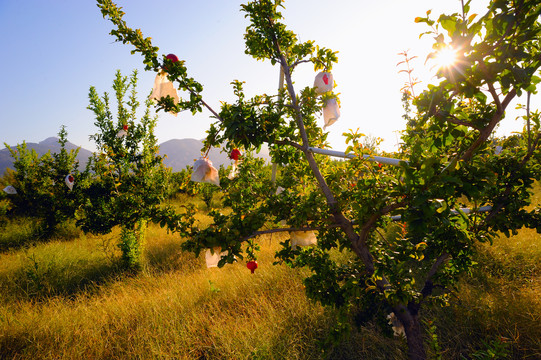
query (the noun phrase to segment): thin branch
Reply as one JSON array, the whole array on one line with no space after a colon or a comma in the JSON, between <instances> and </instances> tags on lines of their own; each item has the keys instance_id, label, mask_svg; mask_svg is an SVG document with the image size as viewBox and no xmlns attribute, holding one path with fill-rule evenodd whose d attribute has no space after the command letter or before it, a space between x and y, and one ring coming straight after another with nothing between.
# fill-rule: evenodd
<instances>
[{"instance_id":1,"label":"thin branch","mask_svg":"<svg viewBox=\"0 0 541 360\"><path fill-rule=\"evenodd\" d=\"M434 116L441 116L445 117L446 121L457 125L461 125L469 127L479 131L481 131L481 128L466 121L458 119L457 117L451 114L445 114L438 110L434 114Z\"/></svg>"},{"instance_id":2,"label":"thin branch","mask_svg":"<svg viewBox=\"0 0 541 360\"><path fill-rule=\"evenodd\" d=\"M502 210L512 191L514 181L509 181L503 194L499 199L498 203L493 205L491 210L483 221L483 225L485 225L496 216L498 212ZM525 157L524 157L519 165L519 169L523 168L531 157L541 141L541 133L539 133L532 145L531 149L529 149ZM521 171L515 171L514 174L519 174Z\"/></svg>"},{"instance_id":3,"label":"thin branch","mask_svg":"<svg viewBox=\"0 0 541 360\"><path fill-rule=\"evenodd\" d=\"M337 202L320 171L313 155L309 150L310 145L304 124L301 110L297 102L296 96L291 77L291 72L286 59L281 49L277 38L274 32L270 32L274 46L284 73L287 86L287 90L290 96L292 104L295 110L295 118L302 140L302 150L305 155L311 169L324 195L333 215L343 218L339 221L347 220L343 222L345 226L348 221L338 209ZM274 24L272 19L268 17L269 27L273 29Z\"/></svg>"},{"instance_id":4,"label":"thin branch","mask_svg":"<svg viewBox=\"0 0 541 360\"><path fill-rule=\"evenodd\" d=\"M383 216L403 206L405 202L399 202L387 206L372 215L363 225L359 234L355 242L353 242L353 248L362 260L368 271L371 276L375 270L373 262L373 258L368 249L367 242L370 232L374 227L378 220ZM388 285L388 281L385 279L378 285L382 289Z\"/></svg>"},{"instance_id":5,"label":"thin branch","mask_svg":"<svg viewBox=\"0 0 541 360\"><path fill-rule=\"evenodd\" d=\"M516 95L516 90L512 89L507 95L501 103L500 108L493 116L490 122L486 127L482 129L479 136L475 142L464 152L460 159L464 161L469 161L473 155L476 149L488 139L496 126L502 119L505 111L510 102Z\"/></svg>"},{"instance_id":6,"label":"thin branch","mask_svg":"<svg viewBox=\"0 0 541 360\"><path fill-rule=\"evenodd\" d=\"M203 100L202 96L201 95L200 101L204 107L205 107L212 113L215 118L221 122L225 122L224 121L214 109ZM191 89L189 89L187 90L191 93L189 94L199 95Z\"/></svg>"},{"instance_id":7,"label":"thin branch","mask_svg":"<svg viewBox=\"0 0 541 360\"><path fill-rule=\"evenodd\" d=\"M510 35L512 31L514 26L517 24L516 21L511 21L507 26L505 32L500 38L491 48L489 51L492 53L494 52L496 48L500 46L504 41L506 37ZM519 2L516 6L517 12L514 14L517 15L519 13L523 4L523 1L519 1ZM517 34L515 32L515 38Z\"/></svg>"},{"instance_id":8,"label":"thin branch","mask_svg":"<svg viewBox=\"0 0 541 360\"><path fill-rule=\"evenodd\" d=\"M431 295L434 285L432 281L432 279L435 275L442 264L450 258L450 255L447 253L443 253L443 254L439 256L434 264L433 264L426 277L423 288L421 291L422 296L425 298Z\"/></svg>"},{"instance_id":9,"label":"thin branch","mask_svg":"<svg viewBox=\"0 0 541 360\"><path fill-rule=\"evenodd\" d=\"M470 123L466 121L461 120L452 115L449 115L446 120L451 123L455 124L456 125L461 125L469 127L479 131L481 131L481 129L477 126Z\"/></svg>"},{"instance_id":10,"label":"thin branch","mask_svg":"<svg viewBox=\"0 0 541 360\"><path fill-rule=\"evenodd\" d=\"M385 237L377 227L375 230L376 232L381 238L385 243L389 244L389 243Z\"/></svg>"},{"instance_id":11,"label":"thin branch","mask_svg":"<svg viewBox=\"0 0 541 360\"><path fill-rule=\"evenodd\" d=\"M304 153L310 167L326 199L327 204L336 224L342 229L352 245L352 249L361 260L370 274L373 274L375 270L373 258L366 241L370 231L380 217L402 206L402 204L392 204L382 209L377 213L373 215L370 219L363 227L360 235L354 230L352 221L346 218L340 209L336 200L325 180L311 151L309 151L310 145L304 125L302 114L298 105L289 67L286 59L280 48L279 43L274 32L270 32L273 43L284 73L287 86L287 90L289 94L296 113L295 119L301 135L302 141L301 149ZM376 282L377 286L384 291L390 285L387 279L384 277ZM273 28L273 21L269 17L269 28Z\"/></svg>"},{"instance_id":12,"label":"thin branch","mask_svg":"<svg viewBox=\"0 0 541 360\"><path fill-rule=\"evenodd\" d=\"M527 123L528 143L528 151L530 151L531 147L531 137L530 110L530 101L531 93L529 90L527 93L527 105L526 109L527 117Z\"/></svg>"},{"instance_id":13,"label":"thin branch","mask_svg":"<svg viewBox=\"0 0 541 360\"><path fill-rule=\"evenodd\" d=\"M502 102L501 104L502 106L502 111L505 111L510 102L513 100L516 95L516 89L513 88L506 96Z\"/></svg>"},{"instance_id":14,"label":"thin branch","mask_svg":"<svg viewBox=\"0 0 541 360\"><path fill-rule=\"evenodd\" d=\"M291 65L290 68L293 69L298 65L302 63L307 63L312 61L310 60L300 60L296 62Z\"/></svg>"},{"instance_id":15,"label":"thin branch","mask_svg":"<svg viewBox=\"0 0 541 360\"><path fill-rule=\"evenodd\" d=\"M479 67L485 76L486 78L486 83L488 87L488 90L492 97L495 103L497 108L497 112L502 112L502 105L500 101L499 97L494 87L493 82L489 80L490 75L483 60L480 60L478 63Z\"/></svg>"},{"instance_id":16,"label":"thin branch","mask_svg":"<svg viewBox=\"0 0 541 360\"><path fill-rule=\"evenodd\" d=\"M493 83L489 82L487 82L487 87L488 85L489 92L491 95L492 96L497 108L497 112L503 112L502 105L499 98L493 85Z\"/></svg>"},{"instance_id":17,"label":"thin branch","mask_svg":"<svg viewBox=\"0 0 541 360\"><path fill-rule=\"evenodd\" d=\"M293 147L301 151L303 150L303 147L299 144L295 142L288 140L280 140L273 142L278 145L288 145Z\"/></svg>"}]
</instances>

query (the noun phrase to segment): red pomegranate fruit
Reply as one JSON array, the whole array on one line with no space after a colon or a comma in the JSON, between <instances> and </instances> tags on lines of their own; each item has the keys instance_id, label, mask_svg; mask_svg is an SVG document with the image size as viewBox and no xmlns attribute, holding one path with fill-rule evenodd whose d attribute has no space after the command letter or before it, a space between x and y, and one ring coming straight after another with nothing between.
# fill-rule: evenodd
<instances>
[{"instance_id":1,"label":"red pomegranate fruit","mask_svg":"<svg viewBox=\"0 0 541 360\"><path fill-rule=\"evenodd\" d=\"M252 275L258 267L258 265L256 261L252 260L253 261L249 261L246 266L251 271Z\"/></svg>"}]
</instances>

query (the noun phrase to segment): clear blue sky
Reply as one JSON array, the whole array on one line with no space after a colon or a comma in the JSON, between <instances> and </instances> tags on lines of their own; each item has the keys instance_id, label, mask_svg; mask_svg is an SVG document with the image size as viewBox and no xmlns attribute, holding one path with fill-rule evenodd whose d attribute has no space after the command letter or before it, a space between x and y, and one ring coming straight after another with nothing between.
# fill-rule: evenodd
<instances>
[{"instance_id":1,"label":"clear blue sky","mask_svg":"<svg viewBox=\"0 0 541 360\"><path fill-rule=\"evenodd\" d=\"M94 85L100 94L110 92L114 73L118 68L127 76L134 68L140 71L139 91L142 97L151 91L155 73L144 73L141 55L130 55L131 46L116 43L109 33L113 25L102 17L93 0L62 1L58 0L0 0L0 32L2 36L2 50L0 58L0 143L14 145L23 141L36 142L57 134L62 124L67 126L69 141L94 151L88 136L95 133L92 114L87 108L89 86ZM416 74L423 82L417 91L431 80L431 73L422 66L431 44L429 36L419 40L419 34L427 30L426 25L413 23L416 16L423 16L428 9L433 9L433 17L442 12L460 12L460 0L378 1L356 0L290 0L285 2L285 23L303 40L315 40L317 44L338 51L339 61L333 72L342 103L341 118L329 128L329 139L334 149L345 149L342 133L359 127L361 132L385 138L385 150L393 150L396 144L396 131L404 128L399 91L406 79L395 65L403 59L397 53L409 49L411 54L419 56L415 64ZM246 81L245 89L249 95L275 92L278 82L278 69L267 62L256 61L244 54L243 36L247 23L238 0L117 0L126 13L125 19L132 28L141 28L145 36L150 36L162 54L174 53L187 64L190 74L203 84L205 100L218 110L220 100L233 100L230 82L235 79ZM177 117L161 113L156 133L160 143L173 138L203 138L212 119L205 113L193 116L184 112ZM315 74L311 65L306 65L295 80L299 87L312 85ZM521 126L518 121L509 118L501 130L507 132ZM480 13L486 1L475 0Z\"/></svg>"}]
</instances>

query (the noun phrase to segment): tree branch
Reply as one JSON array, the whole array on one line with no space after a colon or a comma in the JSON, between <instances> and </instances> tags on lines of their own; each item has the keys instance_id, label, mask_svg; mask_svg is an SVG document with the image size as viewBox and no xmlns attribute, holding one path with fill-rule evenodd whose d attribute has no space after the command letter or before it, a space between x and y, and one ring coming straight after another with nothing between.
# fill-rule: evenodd
<instances>
[{"instance_id":1,"label":"tree branch","mask_svg":"<svg viewBox=\"0 0 541 360\"><path fill-rule=\"evenodd\" d=\"M310 60L300 60L296 62L291 65L290 68L294 69L296 66L302 63L307 63L312 61Z\"/></svg>"},{"instance_id":2,"label":"tree branch","mask_svg":"<svg viewBox=\"0 0 541 360\"><path fill-rule=\"evenodd\" d=\"M499 109L493 116L490 122L486 127L482 129L479 136L475 142L464 152L460 159L464 161L469 161L473 155L476 149L488 139L496 126L502 119L505 111L510 102L516 95L516 90L512 89L507 95L501 103Z\"/></svg>"},{"instance_id":3,"label":"tree branch","mask_svg":"<svg viewBox=\"0 0 541 360\"><path fill-rule=\"evenodd\" d=\"M450 258L450 256L448 253L444 253L438 257L436 261L432 266L427 275L425 280L424 285L421 291L423 298L430 296L434 287L432 280L432 279L435 275L442 264Z\"/></svg>"},{"instance_id":4,"label":"tree branch","mask_svg":"<svg viewBox=\"0 0 541 360\"><path fill-rule=\"evenodd\" d=\"M353 248L358 255L362 260L367 269L368 272L371 276L374 272L373 258L368 249L367 242L370 231L375 225L378 220L383 216L399 208L404 205L402 202L389 205L385 207L379 211L371 215L367 222L364 223L358 236L355 242L352 242ZM379 286L382 289L388 285L388 281L384 279Z\"/></svg>"},{"instance_id":5,"label":"tree branch","mask_svg":"<svg viewBox=\"0 0 541 360\"><path fill-rule=\"evenodd\" d=\"M214 109L203 100L202 95L200 99L201 104L205 107L212 113L215 118L221 122L225 122L224 121ZM201 96L198 94L194 91L192 89L188 88L189 93L197 96Z\"/></svg>"},{"instance_id":6,"label":"tree branch","mask_svg":"<svg viewBox=\"0 0 541 360\"><path fill-rule=\"evenodd\" d=\"M333 214L343 218L339 221L347 220L344 221L344 225L349 221L342 215L338 209L336 200L319 169L319 168L312 153L308 149L310 145L309 141L303 120L302 113L297 102L296 96L291 77L290 68L277 40L275 31L270 32L275 49L284 73L287 86L287 90L290 96L293 108L295 109L295 120L299 129L302 141L301 149L305 155L311 169L322 191ZM274 25L274 24L272 19L268 18L269 26L272 30Z\"/></svg>"},{"instance_id":7,"label":"tree branch","mask_svg":"<svg viewBox=\"0 0 541 360\"><path fill-rule=\"evenodd\" d=\"M321 173L313 155L309 150L310 144L304 125L302 114L298 105L289 67L286 58L282 52L274 31L270 32L277 56L282 67L287 86L287 90L290 96L292 104L295 110L295 118L302 140L301 148L316 179L320 188L324 195L331 214L333 215L336 224L340 226L352 244L352 248L357 255L363 262L367 269L371 269L372 274L374 271L373 259L365 240L359 241L359 235L355 232L352 222L343 215L334 196ZM274 25L272 19L268 18L269 26L272 29ZM386 279L384 283L388 284Z\"/></svg>"},{"instance_id":8,"label":"tree branch","mask_svg":"<svg viewBox=\"0 0 541 360\"><path fill-rule=\"evenodd\" d=\"M514 183L514 181L509 181L503 194L499 199L498 203L493 205L492 209L488 214L483 221L483 225L485 225L496 216L498 212L502 210L512 191ZM535 151L539 145L541 138L541 133L539 133L526 155L522 160L519 166L520 170L524 167ZM515 174L519 173L519 171L516 171Z\"/></svg>"},{"instance_id":9,"label":"tree branch","mask_svg":"<svg viewBox=\"0 0 541 360\"><path fill-rule=\"evenodd\" d=\"M479 131L481 131L481 129L479 127L468 122L457 118L454 115L448 114L446 116L446 121L457 125L461 125L469 127ZM442 115L444 115L439 112L436 114Z\"/></svg>"},{"instance_id":10,"label":"tree branch","mask_svg":"<svg viewBox=\"0 0 541 360\"><path fill-rule=\"evenodd\" d=\"M484 75L486 79L485 78L488 88L489 92L491 95L496 105L498 113L503 112L501 103L498 95L494 87L494 85L492 81L490 81L490 75L483 60L482 60L478 62L479 67Z\"/></svg>"},{"instance_id":11,"label":"tree branch","mask_svg":"<svg viewBox=\"0 0 541 360\"><path fill-rule=\"evenodd\" d=\"M301 151L303 150L303 147L299 144L295 142L288 140L280 140L273 142L278 145L288 145L293 147Z\"/></svg>"}]
</instances>

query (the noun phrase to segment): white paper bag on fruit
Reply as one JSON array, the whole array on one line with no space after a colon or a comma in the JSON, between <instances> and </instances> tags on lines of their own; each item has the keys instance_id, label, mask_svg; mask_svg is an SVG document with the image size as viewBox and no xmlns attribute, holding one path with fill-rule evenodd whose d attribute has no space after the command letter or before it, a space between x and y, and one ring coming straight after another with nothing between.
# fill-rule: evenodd
<instances>
[{"instance_id":1,"label":"white paper bag on fruit","mask_svg":"<svg viewBox=\"0 0 541 360\"><path fill-rule=\"evenodd\" d=\"M233 162L232 168L228 176L229 179L231 180L237 176L239 172L238 167L239 159L241 155L241 152L236 148L234 148L231 152L229 156L230 159L235 161Z\"/></svg>"},{"instance_id":2,"label":"white paper bag on fruit","mask_svg":"<svg viewBox=\"0 0 541 360\"><path fill-rule=\"evenodd\" d=\"M388 320L389 318L388 324L391 325L393 330L394 336L400 337L404 337L406 336L404 327L403 326L398 319L394 313L395 312L391 312L387 317Z\"/></svg>"},{"instance_id":3,"label":"white paper bag on fruit","mask_svg":"<svg viewBox=\"0 0 541 360\"><path fill-rule=\"evenodd\" d=\"M5 192L10 195L14 195L17 194L17 190L11 185L6 186L3 190Z\"/></svg>"},{"instance_id":4,"label":"white paper bag on fruit","mask_svg":"<svg viewBox=\"0 0 541 360\"><path fill-rule=\"evenodd\" d=\"M317 244L317 239L315 233L312 231L293 231L288 234L290 234L291 244L292 249L295 250L297 246L308 246Z\"/></svg>"},{"instance_id":5,"label":"white paper bag on fruit","mask_svg":"<svg viewBox=\"0 0 541 360\"><path fill-rule=\"evenodd\" d=\"M334 86L334 84L333 75L329 72L321 72L316 75L316 77L314 81L314 86L316 93L316 94L321 95L332 90Z\"/></svg>"},{"instance_id":6,"label":"white paper bag on fruit","mask_svg":"<svg viewBox=\"0 0 541 360\"><path fill-rule=\"evenodd\" d=\"M221 260L222 256L227 256L228 252L227 251L221 252L221 248L217 247L214 248L206 250L205 257L207 268L216 267L218 266L218 262Z\"/></svg>"},{"instance_id":7,"label":"white paper bag on fruit","mask_svg":"<svg viewBox=\"0 0 541 360\"><path fill-rule=\"evenodd\" d=\"M212 162L206 157L202 157L196 161L193 166L193 171L191 176L191 180L195 182L201 182L214 184L220 186L218 170L212 166Z\"/></svg>"},{"instance_id":8,"label":"white paper bag on fruit","mask_svg":"<svg viewBox=\"0 0 541 360\"><path fill-rule=\"evenodd\" d=\"M74 177L70 174L65 177L65 182L69 189L72 190L74 183Z\"/></svg>"},{"instance_id":9,"label":"white paper bag on fruit","mask_svg":"<svg viewBox=\"0 0 541 360\"><path fill-rule=\"evenodd\" d=\"M326 101L323 108L324 125L324 129L329 126L333 124L337 121L340 116L340 112L338 102L336 99L332 98Z\"/></svg>"},{"instance_id":10,"label":"white paper bag on fruit","mask_svg":"<svg viewBox=\"0 0 541 360\"><path fill-rule=\"evenodd\" d=\"M153 90L151 95L151 99L159 100L160 98L170 96L174 99L174 103L178 105L179 97L177 91L173 84L167 77L167 73L160 71L156 76L154 83ZM175 113L172 114L176 115Z\"/></svg>"},{"instance_id":11,"label":"white paper bag on fruit","mask_svg":"<svg viewBox=\"0 0 541 360\"><path fill-rule=\"evenodd\" d=\"M129 133L127 133L129 126L125 124L121 130L119 130L116 136L119 138L123 138L124 137Z\"/></svg>"},{"instance_id":12,"label":"white paper bag on fruit","mask_svg":"<svg viewBox=\"0 0 541 360\"><path fill-rule=\"evenodd\" d=\"M232 166L232 168L229 174L228 175L228 179L233 180L239 173L239 168L237 166L236 161Z\"/></svg>"}]
</instances>

